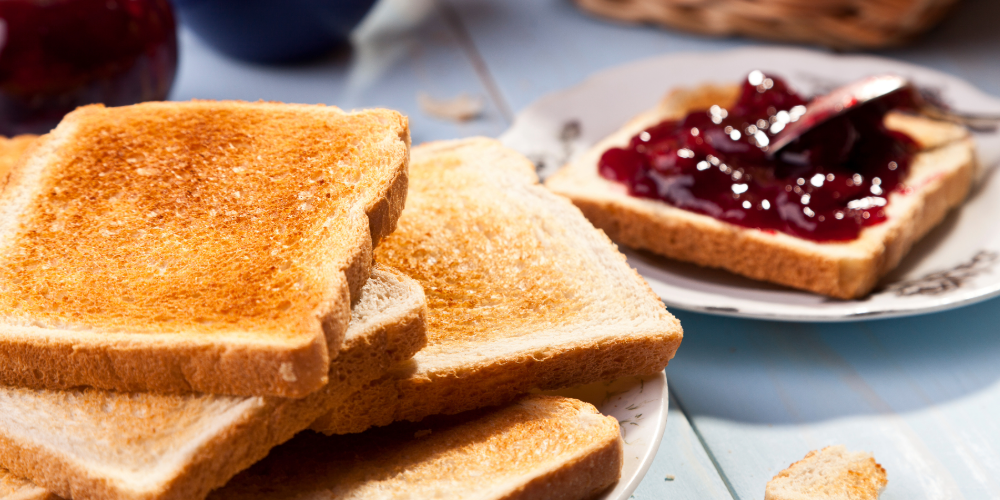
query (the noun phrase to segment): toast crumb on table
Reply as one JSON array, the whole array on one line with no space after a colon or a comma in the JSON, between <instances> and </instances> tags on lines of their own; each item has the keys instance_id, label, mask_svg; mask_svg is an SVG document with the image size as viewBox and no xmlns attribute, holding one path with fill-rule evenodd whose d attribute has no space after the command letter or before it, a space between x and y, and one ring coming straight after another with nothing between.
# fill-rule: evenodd
<instances>
[{"instance_id":1,"label":"toast crumb on table","mask_svg":"<svg viewBox=\"0 0 1000 500\"><path fill-rule=\"evenodd\" d=\"M843 445L827 446L820 451L811 451L802 459L780 472L767 483L764 500L876 500L888 483L885 469L875 461L871 454L864 452L848 452Z\"/></svg>"}]
</instances>

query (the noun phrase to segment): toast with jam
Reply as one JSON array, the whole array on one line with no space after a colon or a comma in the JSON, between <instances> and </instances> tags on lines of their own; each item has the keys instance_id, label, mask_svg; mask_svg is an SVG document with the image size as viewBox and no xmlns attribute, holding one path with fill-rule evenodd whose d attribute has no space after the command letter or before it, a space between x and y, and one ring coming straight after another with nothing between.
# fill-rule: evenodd
<instances>
[{"instance_id":1,"label":"toast with jam","mask_svg":"<svg viewBox=\"0 0 1000 500\"><path fill-rule=\"evenodd\" d=\"M963 127L909 113L906 101L875 102L825 123L771 157L766 152L770 138L805 111L805 102L778 79L754 73L743 86L709 86L671 91L656 108L644 112L545 181L548 188L571 199L592 222L620 244L672 258L838 298L857 298L868 294L883 275L892 270L915 243L967 197L976 168L974 142Z\"/></svg>"},{"instance_id":2,"label":"toast with jam","mask_svg":"<svg viewBox=\"0 0 1000 500\"><path fill-rule=\"evenodd\" d=\"M410 184L407 202L397 228L375 251L375 261L402 271L422 284L428 299L428 345L409 361L393 368L385 377L371 383L313 424L312 428L330 434L352 433L402 420L416 421L430 415L449 414L508 402L534 389L551 389L661 371L673 357L683 335L680 324L603 233L593 227L571 203L540 186L532 164L525 157L487 138L421 144L411 151Z\"/></svg>"},{"instance_id":3,"label":"toast with jam","mask_svg":"<svg viewBox=\"0 0 1000 500\"><path fill-rule=\"evenodd\" d=\"M348 328L351 306L370 274L372 246L392 230L405 201L409 138L406 117L388 109L346 112L334 107L264 103L196 101L148 103L122 107L84 106L67 115L55 130L37 139L6 176L0 196L0 362L0 384L55 390L83 386L114 390L303 397L322 388Z\"/></svg>"}]
</instances>

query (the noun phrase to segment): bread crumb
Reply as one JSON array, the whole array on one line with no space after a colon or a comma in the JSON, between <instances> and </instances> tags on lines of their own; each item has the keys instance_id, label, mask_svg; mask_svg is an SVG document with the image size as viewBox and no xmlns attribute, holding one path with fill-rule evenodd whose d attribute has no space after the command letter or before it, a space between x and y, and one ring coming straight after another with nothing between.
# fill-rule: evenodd
<instances>
[{"instance_id":1,"label":"bread crumb","mask_svg":"<svg viewBox=\"0 0 1000 500\"><path fill-rule=\"evenodd\" d=\"M287 382L293 382L297 381L297 377L294 372L294 367L292 363L286 362L280 365L279 369L279 373L282 379Z\"/></svg>"},{"instance_id":2,"label":"bread crumb","mask_svg":"<svg viewBox=\"0 0 1000 500\"><path fill-rule=\"evenodd\" d=\"M433 117L460 122L468 121L479 117L482 113L484 106L483 98L477 96L473 96L463 93L456 97L451 99L437 99L421 91L417 97L418 104L423 112Z\"/></svg>"}]
</instances>

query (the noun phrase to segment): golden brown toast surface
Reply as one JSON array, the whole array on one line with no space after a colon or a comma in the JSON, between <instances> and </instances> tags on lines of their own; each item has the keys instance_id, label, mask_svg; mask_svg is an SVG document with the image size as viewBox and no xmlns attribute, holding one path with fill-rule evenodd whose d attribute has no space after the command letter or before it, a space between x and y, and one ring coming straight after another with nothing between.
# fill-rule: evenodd
<instances>
[{"instance_id":1,"label":"golden brown toast surface","mask_svg":"<svg viewBox=\"0 0 1000 500\"><path fill-rule=\"evenodd\" d=\"M22 135L9 138L0 137L0 189L1 191L8 175L21 156L35 140L38 136L30 135Z\"/></svg>"},{"instance_id":2,"label":"golden brown toast surface","mask_svg":"<svg viewBox=\"0 0 1000 500\"><path fill-rule=\"evenodd\" d=\"M160 350L190 342L240 343L265 352L268 345L293 346L304 353L279 373L287 381L324 375L327 367L300 359L336 354L349 314L349 296L355 297L367 278L372 242L392 229L405 196L408 132L404 116L382 109L347 114L333 107L259 103L197 101L184 103L149 103L118 108L86 106L70 114L20 161L0 198L0 322L34 349L44 350L45 335L80 336L98 346L103 336L116 349L144 350L131 342L157 342ZM13 382L53 387L86 384L123 390L171 389L151 381L144 385L69 374L48 377ZM316 384L286 391L278 387L184 387L179 389L300 396L316 388Z\"/></svg>"},{"instance_id":3,"label":"golden brown toast surface","mask_svg":"<svg viewBox=\"0 0 1000 500\"><path fill-rule=\"evenodd\" d=\"M509 206L511 199L495 196L494 186L482 182L476 170L462 167L461 150L412 164L407 207L397 229L375 250L376 260L398 269L421 283L428 298L428 327L437 346L513 338L552 326L573 323L590 300L585 295L572 293L579 287L589 285L587 276L571 275L553 267L551 259L560 251L550 247L558 242L568 246L572 241L548 242L536 238L537 226L524 220L525 214ZM525 167L524 176L534 174Z\"/></svg>"},{"instance_id":4,"label":"golden brown toast surface","mask_svg":"<svg viewBox=\"0 0 1000 500\"><path fill-rule=\"evenodd\" d=\"M328 291L321 247L332 247L332 256L347 236L339 230L347 207L383 179L368 177L362 169L377 162L375 153L355 146L382 127L378 116L312 113L307 117L296 110L260 110L252 106L189 105L183 108L140 106L111 110L92 106L75 112L77 131L71 144L63 144L27 223L20 228L16 241L7 242L0 277L7 290L0 298L0 308L9 314L91 327L154 331L266 331L285 336L301 327L297 324L316 313Z\"/></svg>"}]
</instances>

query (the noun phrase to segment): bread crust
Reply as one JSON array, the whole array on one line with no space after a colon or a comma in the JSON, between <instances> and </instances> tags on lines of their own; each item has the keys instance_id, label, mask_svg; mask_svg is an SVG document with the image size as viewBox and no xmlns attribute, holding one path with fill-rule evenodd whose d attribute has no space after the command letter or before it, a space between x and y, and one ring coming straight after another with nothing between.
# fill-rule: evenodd
<instances>
[{"instance_id":1,"label":"bread crust","mask_svg":"<svg viewBox=\"0 0 1000 500\"><path fill-rule=\"evenodd\" d=\"M38 139L10 174L0 197L0 254L10 272L0 278L8 300L0 300L0 384L53 389L87 386L120 391L191 392L300 398L324 386L331 359L337 355L350 317L350 306L369 277L373 244L393 230L406 198L409 133L406 117L383 109L348 113L333 107L200 101L187 103L150 103L122 108L84 107L69 115L53 133ZM287 242L313 241L315 249L229 238L219 250L205 250L226 262L199 260L200 255L163 255L160 269L200 268L211 275L183 274L175 284L169 273L161 280L129 254L115 257L116 249L103 247L91 228L71 237L36 233L62 223L58 205L91 207L77 195L56 203L60 190L90 186L76 171L123 176L140 190L130 196L161 211L201 210L208 202L170 200L194 197L199 189L209 190L197 200L215 199L212 189L238 200L242 185L259 187L265 173L283 180L291 190L302 184L300 210L325 210L327 223L315 214L302 228L279 221L271 226L236 217L217 223L207 215L168 218L169 232L153 241L170 243L173 233L199 224L233 228L234 234L268 238L266 229L293 231ZM290 149L308 163L310 151L298 151L296 140L345 151L341 161L361 162L345 166L330 163L281 165L281 153ZM301 136L258 139L239 118L294 124ZM67 272L48 273L34 263L43 257L20 257L45 250L53 248L85 248L84 252L52 250L66 260L48 260ZM203 156L198 152L173 157L161 152L186 145L214 153L206 167L189 166ZM231 176L222 188L212 188L213 182L176 181L192 187L175 187L168 171L178 179L200 175ZM120 224L99 209L85 219L91 225ZM323 189L309 186L327 186L344 200L309 202ZM132 164L108 145L135 145L128 155L146 155ZM239 162L260 161L263 153L279 165L256 170ZM115 200L115 183L94 189ZM99 261L71 260L69 254L100 256ZM270 279L285 291L269 292L263 289ZM277 206L290 206L275 187ZM247 258L248 264L230 264L231 256ZM324 178L344 171L354 179ZM168 248L187 249L184 237ZM112 284L92 287L107 275ZM98 197L97 206L117 203ZM159 136L148 131L153 125L164 131ZM228 268L215 282L211 273ZM256 159L242 151L260 149ZM241 154L227 154L225 147L236 148ZM87 167L62 167L75 161ZM259 250L254 260L242 254ZM256 217L252 203L244 212ZM134 169L138 174L125 175L121 169ZM138 238L123 237L128 245Z\"/></svg>"},{"instance_id":2,"label":"bread crust","mask_svg":"<svg viewBox=\"0 0 1000 500\"><path fill-rule=\"evenodd\" d=\"M386 499L393 498L476 498L482 500L575 499L590 498L619 479L624 453L616 419L600 415L591 404L563 397L532 395L506 406L431 421L372 430L360 435L327 437L303 434L211 495L211 500L289 498Z\"/></svg>"},{"instance_id":3,"label":"bread crust","mask_svg":"<svg viewBox=\"0 0 1000 500\"><path fill-rule=\"evenodd\" d=\"M376 261L398 267L422 283L429 296L428 348L378 381L370 383L314 423L311 428L329 434L353 433L401 420L417 421L429 415L450 414L507 402L535 388L550 389L660 371L674 355L683 337L679 322L664 309L661 301L602 232L595 230L571 203L540 188L530 161L486 138L426 144L414 149L409 203L397 229L376 252Z\"/></svg>"},{"instance_id":4,"label":"bread crust","mask_svg":"<svg viewBox=\"0 0 1000 500\"><path fill-rule=\"evenodd\" d=\"M7 500L61 500L57 496L31 483L14 475L0 466L0 498Z\"/></svg>"},{"instance_id":5,"label":"bread crust","mask_svg":"<svg viewBox=\"0 0 1000 500\"><path fill-rule=\"evenodd\" d=\"M169 434L156 438L166 440L157 451L165 451L176 461L175 450L187 450L174 470L162 471L156 463L134 474L141 477L141 483L127 481L105 469L113 466L93 457L82 457L74 450L44 446L38 437L11 430L6 426L0 426L0 463L19 477L24 477L62 497L77 499L186 500L203 498L213 489L223 485L234 475L266 456L271 448L289 439L320 415L351 395L356 388L381 375L391 366L408 359L424 345L426 309L423 293L417 283L392 269L378 266L373 272L373 283L393 283L393 287L406 291L387 294L375 288L370 295L384 295L386 310L372 310L373 319L362 321L356 316L339 357L330 365L329 384L319 391L300 399L198 395L121 394L93 389L67 392L7 388L0 392L0 404L26 394L28 401L41 401L77 412L85 418L102 420L108 407L121 436L95 438L121 441L91 445L117 449L119 453L146 454L143 442L167 431L157 428L156 419L163 409L183 406L191 409L169 418L223 419L205 440L200 437L172 439ZM0 410L0 422L7 412L19 410L16 406ZM228 408L223 415L212 407ZM22 403L21 409L32 409L28 403ZM167 421L175 426L184 427L183 423ZM73 402L60 402L69 397Z\"/></svg>"},{"instance_id":6,"label":"bread crust","mask_svg":"<svg viewBox=\"0 0 1000 500\"><path fill-rule=\"evenodd\" d=\"M976 166L972 138L960 127L924 119L893 115L887 118L887 124L912 136L926 149L914 159L915 165L905 182L907 188L890 194L887 209L889 221L863 229L857 240L843 243L818 243L776 232L738 226L704 215L675 208L659 201L629 197L620 185L598 177L596 166L600 155L609 148L623 145L636 133L663 120L681 118L690 111L718 104L725 106L736 98L738 88L706 85L695 89L680 89L669 94L659 106L638 116L613 135L601 141L581 157L562 169L546 181L546 187L571 199L596 226L602 229L616 242L682 261L723 269L755 279L772 282L842 299L862 297L872 290L879 278L895 268L914 243L941 221L950 209L960 204L970 189Z\"/></svg>"}]
</instances>

